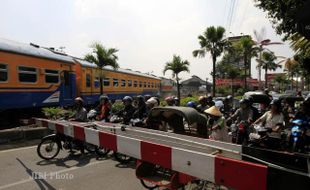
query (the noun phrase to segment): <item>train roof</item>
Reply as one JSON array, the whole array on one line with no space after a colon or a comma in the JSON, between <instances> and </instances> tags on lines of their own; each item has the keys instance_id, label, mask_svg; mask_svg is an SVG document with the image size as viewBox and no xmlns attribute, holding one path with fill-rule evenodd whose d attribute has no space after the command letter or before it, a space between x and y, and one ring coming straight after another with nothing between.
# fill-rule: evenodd
<instances>
[{"instance_id":1,"label":"train roof","mask_svg":"<svg viewBox=\"0 0 310 190\"><path fill-rule=\"evenodd\" d=\"M119 68L116 70L112 69L114 68L108 67L104 67L104 70L107 70L117 72L129 74L139 76L151 78L160 80L160 78L153 75L145 74L147 73L142 73L138 71L134 71L127 69L123 69ZM89 67L96 68L97 66L96 64L89 62L88 61L76 58L74 59L81 64L81 65L85 67Z\"/></svg>"},{"instance_id":2,"label":"train roof","mask_svg":"<svg viewBox=\"0 0 310 190\"><path fill-rule=\"evenodd\" d=\"M0 38L0 50L8 52L16 53L20 54L33 56L36 57L49 59L54 60L71 63L75 63L74 62L73 58L63 53L54 51L53 49L46 48L32 43L28 44Z\"/></svg>"}]
</instances>

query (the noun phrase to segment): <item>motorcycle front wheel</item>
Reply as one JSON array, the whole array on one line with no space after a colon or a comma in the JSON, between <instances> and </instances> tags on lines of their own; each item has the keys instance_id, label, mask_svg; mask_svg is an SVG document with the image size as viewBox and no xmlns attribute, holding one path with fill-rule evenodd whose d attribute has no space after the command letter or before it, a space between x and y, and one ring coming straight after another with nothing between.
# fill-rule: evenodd
<instances>
[{"instance_id":1,"label":"motorcycle front wheel","mask_svg":"<svg viewBox=\"0 0 310 190\"><path fill-rule=\"evenodd\" d=\"M95 153L100 157L105 157L110 151L111 150L100 147L97 146L95 150Z\"/></svg>"},{"instance_id":2,"label":"motorcycle front wheel","mask_svg":"<svg viewBox=\"0 0 310 190\"><path fill-rule=\"evenodd\" d=\"M49 160L54 158L59 154L60 148L60 147L55 138L50 138L46 139L43 139L39 144L37 148L37 152L38 156L42 158L42 159Z\"/></svg>"}]
</instances>

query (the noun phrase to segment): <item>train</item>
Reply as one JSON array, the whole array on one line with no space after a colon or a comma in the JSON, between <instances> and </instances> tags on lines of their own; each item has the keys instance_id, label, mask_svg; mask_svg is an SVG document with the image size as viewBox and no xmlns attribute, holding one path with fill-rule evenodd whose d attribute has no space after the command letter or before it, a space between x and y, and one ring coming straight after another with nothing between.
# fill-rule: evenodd
<instances>
[{"instance_id":1,"label":"train","mask_svg":"<svg viewBox=\"0 0 310 190\"><path fill-rule=\"evenodd\" d=\"M53 106L73 106L75 98L79 96L83 98L86 105L94 105L98 100L100 95L100 87L99 76L103 76L103 86L104 94L111 99L121 99L125 96L129 96L144 95L148 94L152 96L159 95L161 84L161 78L157 76L120 68L115 70L108 67L100 71L95 64L79 58L57 51L53 48L42 47L34 43L27 44L4 39L0 39L0 111L21 109L28 108L39 108Z\"/></svg>"}]
</instances>

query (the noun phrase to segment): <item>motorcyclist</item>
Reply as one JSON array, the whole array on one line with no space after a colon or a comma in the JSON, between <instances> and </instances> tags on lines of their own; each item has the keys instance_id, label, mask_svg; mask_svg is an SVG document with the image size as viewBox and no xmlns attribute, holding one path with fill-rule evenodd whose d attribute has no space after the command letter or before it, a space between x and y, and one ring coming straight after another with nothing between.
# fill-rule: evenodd
<instances>
[{"instance_id":1,"label":"motorcyclist","mask_svg":"<svg viewBox=\"0 0 310 190\"><path fill-rule=\"evenodd\" d=\"M82 98L81 97L77 97L76 99L75 97L75 113L73 117L73 118L69 119L72 121L76 121L85 122L87 121L87 112L85 108L83 106L84 102Z\"/></svg>"},{"instance_id":2,"label":"motorcyclist","mask_svg":"<svg viewBox=\"0 0 310 190\"><path fill-rule=\"evenodd\" d=\"M246 121L250 123L253 121L253 111L250 106L250 101L247 99L243 99L239 101L240 105L240 108L236 110L236 111L227 121L233 120L231 121L237 121L238 124L241 121Z\"/></svg>"},{"instance_id":3,"label":"motorcyclist","mask_svg":"<svg viewBox=\"0 0 310 190\"><path fill-rule=\"evenodd\" d=\"M257 108L253 106L254 101L252 96L250 96L247 98L249 101L250 107L253 112L253 121L256 121L259 117L259 115L260 117L259 112Z\"/></svg>"},{"instance_id":4,"label":"motorcyclist","mask_svg":"<svg viewBox=\"0 0 310 190\"><path fill-rule=\"evenodd\" d=\"M281 133L280 133L283 126L284 121L284 117L282 113L281 112L281 102L278 100L273 100L272 102L271 100L270 107L271 105L270 111L268 111L262 116L253 123L254 124L262 123L264 127L270 130L269 136L270 135L271 135L276 138L280 138L281 137Z\"/></svg>"},{"instance_id":5,"label":"motorcyclist","mask_svg":"<svg viewBox=\"0 0 310 190\"><path fill-rule=\"evenodd\" d=\"M266 87L264 91L265 95L267 95L271 101L272 100L273 100L272 94L271 96L269 93L269 89L267 88Z\"/></svg>"},{"instance_id":6,"label":"motorcyclist","mask_svg":"<svg viewBox=\"0 0 310 190\"><path fill-rule=\"evenodd\" d=\"M232 103L232 97L233 96L229 95L224 99L223 104L224 104L222 109L223 111L222 113L226 116L224 117L229 117L232 112L233 108Z\"/></svg>"},{"instance_id":7,"label":"motorcyclist","mask_svg":"<svg viewBox=\"0 0 310 190\"><path fill-rule=\"evenodd\" d=\"M201 113L202 113L208 108L207 101L207 97L205 96L200 96L198 100L199 102L198 107L197 105L197 110Z\"/></svg>"},{"instance_id":8,"label":"motorcyclist","mask_svg":"<svg viewBox=\"0 0 310 190\"><path fill-rule=\"evenodd\" d=\"M100 103L99 108L99 114L98 119L101 120L106 120L104 121L109 122L109 118L111 110L111 105L109 101L109 98L107 96L101 95L99 99Z\"/></svg>"},{"instance_id":9,"label":"motorcyclist","mask_svg":"<svg viewBox=\"0 0 310 190\"><path fill-rule=\"evenodd\" d=\"M207 104L208 108L209 108L215 105L215 101L214 103L213 98L210 94L209 96L208 94L207 98L206 102L207 100Z\"/></svg>"},{"instance_id":10,"label":"motorcyclist","mask_svg":"<svg viewBox=\"0 0 310 190\"><path fill-rule=\"evenodd\" d=\"M147 117L147 108L146 104L144 100L144 97L140 95L141 96L137 96L137 107L133 117L136 118L143 119Z\"/></svg>"},{"instance_id":11,"label":"motorcyclist","mask_svg":"<svg viewBox=\"0 0 310 190\"><path fill-rule=\"evenodd\" d=\"M123 123L128 125L129 124L131 119L133 119L133 115L135 111L135 109L133 105L132 106L133 101L132 97L128 96L125 96L123 99L124 108L116 114L121 117L122 117L123 121Z\"/></svg>"}]
</instances>

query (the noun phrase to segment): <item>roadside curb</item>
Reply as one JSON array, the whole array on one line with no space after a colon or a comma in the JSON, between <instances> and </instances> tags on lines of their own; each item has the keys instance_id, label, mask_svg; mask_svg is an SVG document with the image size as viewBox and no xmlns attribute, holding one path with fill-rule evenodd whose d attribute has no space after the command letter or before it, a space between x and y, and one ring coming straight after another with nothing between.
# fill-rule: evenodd
<instances>
[{"instance_id":1,"label":"roadside curb","mask_svg":"<svg viewBox=\"0 0 310 190\"><path fill-rule=\"evenodd\" d=\"M33 142L37 143L41 138L51 133L51 132L48 128L44 127L36 127L34 128L20 128L10 129L0 130L0 150L3 150L7 149L20 147L25 146L33 145Z\"/></svg>"}]
</instances>

